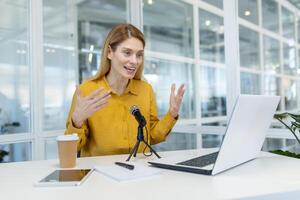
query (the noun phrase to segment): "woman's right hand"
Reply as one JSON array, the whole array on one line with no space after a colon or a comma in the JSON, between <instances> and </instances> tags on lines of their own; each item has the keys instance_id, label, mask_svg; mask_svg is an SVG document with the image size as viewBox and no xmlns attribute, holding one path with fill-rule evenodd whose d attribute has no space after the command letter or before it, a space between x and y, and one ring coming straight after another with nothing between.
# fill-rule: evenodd
<instances>
[{"instance_id":1,"label":"woman's right hand","mask_svg":"<svg viewBox=\"0 0 300 200\"><path fill-rule=\"evenodd\" d=\"M103 86L93 92L89 95L85 97L82 97L81 94L79 86L77 84L75 93L76 97L76 104L75 109L72 116L72 120L75 127L80 128L81 128L85 120L92 115L92 114L106 106L108 104L108 100L111 96L109 91L104 91L104 90Z\"/></svg>"}]
</instances>

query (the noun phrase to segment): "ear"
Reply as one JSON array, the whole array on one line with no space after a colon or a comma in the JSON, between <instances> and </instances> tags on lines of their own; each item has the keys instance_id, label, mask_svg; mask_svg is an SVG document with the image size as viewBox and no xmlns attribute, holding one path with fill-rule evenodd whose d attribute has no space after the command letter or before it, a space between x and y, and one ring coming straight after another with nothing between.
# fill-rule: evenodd
<instances>
[{"instance_id":1,"label":"ear","mask_svg":"<svg viewBox=\"0 0 300 200\"><path fill-rule=\"evenodd\" d=\"M113 56L113 52L111 47L109 44L108 48L108 52L107 57L110 61L111 60Z\"/></svg>"}]
</instances>

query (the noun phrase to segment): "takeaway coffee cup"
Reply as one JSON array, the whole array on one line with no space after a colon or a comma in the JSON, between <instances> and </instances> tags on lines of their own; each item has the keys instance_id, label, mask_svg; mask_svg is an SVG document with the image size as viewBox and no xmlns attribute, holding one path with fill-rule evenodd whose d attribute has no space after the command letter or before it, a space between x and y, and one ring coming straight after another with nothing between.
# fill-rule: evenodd
<instances>
[{"instance_id":1,"label":"takeaway coffee cup","mask_svg":"<svg viewBox=\"0 0 300 200\"><path fill-rule=\"evenodd\" d=\"M61 135L57 137L58 151L59 155L59 159L60 167L63 168L72 168L76 166L77 148L77 143L78 139L79 139L77 134L71 134L69 135Z\"/></svg>"}]
</instances>

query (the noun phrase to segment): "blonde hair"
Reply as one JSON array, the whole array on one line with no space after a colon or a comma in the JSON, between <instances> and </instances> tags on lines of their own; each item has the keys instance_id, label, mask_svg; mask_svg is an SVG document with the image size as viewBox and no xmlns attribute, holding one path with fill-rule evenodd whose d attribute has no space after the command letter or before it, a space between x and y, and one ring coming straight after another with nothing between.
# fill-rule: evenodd
<instances>
[{"instance_id":1,"label":"blonde hair","mask_svg":"<svg viewBox=\"0 0 300 200\"><path fill-rule=\"evenodd\" d=\"M112 51L115 51L118 45L124 41L128 39L133 37L138 39L139 40L143 43L143 47L145 47L145 42L143 33L137 28L134 26L130 24L120 24L116 26L109 32L102 49L102 53L100 67L97 73L92 77L88 80L94 80L99 79L106 75L109 71L111 67L111 61L107 57L109 51L109 47L111 47ZM140 80L142 77L143 70L144 66L144 59L141 65L138 69L134 77L134 79L136 79Z\"/></svg>"}]
</instances>

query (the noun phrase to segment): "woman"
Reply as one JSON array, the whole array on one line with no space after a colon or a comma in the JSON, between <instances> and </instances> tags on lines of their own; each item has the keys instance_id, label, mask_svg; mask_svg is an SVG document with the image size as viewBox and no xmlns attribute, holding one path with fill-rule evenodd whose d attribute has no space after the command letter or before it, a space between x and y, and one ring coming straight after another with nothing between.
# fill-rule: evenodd
<instances>
[{"instance_id":1,"label":"woman","mask_svg":"<svg viewBox=\"0 0 300 200\"><path fill-rule=\"evenodd\" d=\"M113 28L107 37L103 48L100 69L96 75L76 88L70 112L68 117L66 134L77 133L80 139L78 145L78 151L81 151L81 156L93 156L117 154L129 153L136 142L137 130L138 124L133 115L130 114L129 110L133 105L137 105L147 121L146 127L150 134L145 136L150 144L155 144L164 141L174 125L178 117L178 113L185 90L182 84L175 95L175 84L171 86L170 107L166 115L160 120L158 120L155 96L151 85L141 79L143 70L144 54L145 42L143 33L131 24L120 24ZM144 149L145 145L141 143L139 153Z\"/></svg>"}]
</instances>

